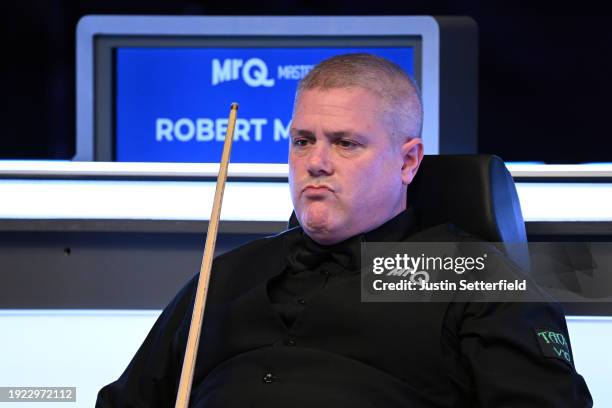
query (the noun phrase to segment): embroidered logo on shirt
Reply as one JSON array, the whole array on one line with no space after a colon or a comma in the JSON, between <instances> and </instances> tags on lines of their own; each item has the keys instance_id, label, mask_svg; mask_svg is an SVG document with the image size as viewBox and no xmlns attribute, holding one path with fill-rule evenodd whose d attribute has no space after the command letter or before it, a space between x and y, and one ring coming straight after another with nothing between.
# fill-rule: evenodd
<instances>
[{"instance_id":1,"label":"embroidered logo on shirt","mask_svg":"<svg viewBox=\"0 0 612 408\"><path fill-rule=\"evenodd\" d=\"M571 366L573 366L572 357L569 348L569 344L565 334L557 331L546 329L535 329L536 336L538 340L542 354L547 357L559 359L567 363Z\"/></svg>"}]
</instances>

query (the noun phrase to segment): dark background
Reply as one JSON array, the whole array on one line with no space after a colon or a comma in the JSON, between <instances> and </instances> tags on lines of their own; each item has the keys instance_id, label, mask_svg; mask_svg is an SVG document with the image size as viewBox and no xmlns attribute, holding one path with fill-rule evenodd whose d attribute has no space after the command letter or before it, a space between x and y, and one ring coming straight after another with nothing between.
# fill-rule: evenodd
<instances>
[{"instance_id":1,"label":"dark background","mask_svg":"<svg viewBox=\"0 0 612 408\"><path fill-rule=\"evenodd\" d=\"M545 161L551 163L570 163L612 161L609 123L612 116L612 31L609 27L610 17L580 2L564 10L560 4L523 7L519 1L508 4L464 0L448 1L332 1L245 1L225 2L215 1L103 0L80 2L61 0L18 1L2 5L2 77L0 159L70 159L75 151L75 27L80 17L89 14L258 15L469 15L475 19L480 29L479 152L497 154L507 161Z\"/></svg>"}]
</instances>

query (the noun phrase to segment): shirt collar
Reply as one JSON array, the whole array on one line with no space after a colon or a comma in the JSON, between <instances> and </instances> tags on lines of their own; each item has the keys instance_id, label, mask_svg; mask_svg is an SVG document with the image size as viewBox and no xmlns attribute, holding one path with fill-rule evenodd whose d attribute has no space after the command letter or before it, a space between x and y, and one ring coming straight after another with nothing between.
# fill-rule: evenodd
<instances>
[{"instance_id":1,"label":"shirt collar","mask_svg":"<svg viewBox=\"0 0 612 408\"><path fill-rule=\"evenodd\" d=\"M359 264L362 242L394 242L401 241L416 231L416 219L413 208L409 208L370 231L356 235L341 242L331 245L321 245L308 236L300 227L296 233L289 236L287 262L289 269L296 273L306 270L313 270L323 263L328 262L336 263L344 269L355 271Z\"/></svg>"}]
</instances>

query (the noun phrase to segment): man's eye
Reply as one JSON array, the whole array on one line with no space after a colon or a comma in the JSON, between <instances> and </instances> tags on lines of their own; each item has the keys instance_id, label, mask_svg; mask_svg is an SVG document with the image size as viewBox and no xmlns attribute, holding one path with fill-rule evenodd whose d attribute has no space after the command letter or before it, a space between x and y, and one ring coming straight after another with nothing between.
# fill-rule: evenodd
<instances>
[{"instance_id":1,"label":"man's eye","mask_svg":"<svg viewBox=\"0 0 612 408\"><path fill-rule=\"evenodd\" d=\"M303 147L307 145L308 144L308 140L304 139L294 139L293 141L293 145L297 147Z\"/></svg>"},{"instance_id":2,"label":"man's eye","mask_svg":"<svg viewBox=\"0 0 612 408\"><path fill-rule=\"evenodd\" d=\"M358 146L358 144L350 140L340 139L342 140L338 140L337 143L340 147L350 149L354 148Z\"/></svg>"}]
</instances>

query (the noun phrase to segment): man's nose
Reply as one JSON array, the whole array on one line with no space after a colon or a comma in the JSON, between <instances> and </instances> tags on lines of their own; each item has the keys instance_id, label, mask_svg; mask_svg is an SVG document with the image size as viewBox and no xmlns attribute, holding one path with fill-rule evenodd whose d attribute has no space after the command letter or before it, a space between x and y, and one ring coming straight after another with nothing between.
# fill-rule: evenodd
<instances>
[{"instance_id":1,"label":"man's nose","mask_svg":"<svg viewBox=\"0 0 612 408\"><path fill-rule=\"evenodd\" d=\"M307 163L308 170L311 176L330 175L333 171L333 167L331 157L331 147L327 144L319 142L315 144L314 148L310 152Z\"/></svg>"}]
</instances>

